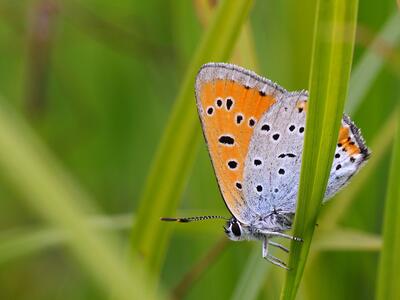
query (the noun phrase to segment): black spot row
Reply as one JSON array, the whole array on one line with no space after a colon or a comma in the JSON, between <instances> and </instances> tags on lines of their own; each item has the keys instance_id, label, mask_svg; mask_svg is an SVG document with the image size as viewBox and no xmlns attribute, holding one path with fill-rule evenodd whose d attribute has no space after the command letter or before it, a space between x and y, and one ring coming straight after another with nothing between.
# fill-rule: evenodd
<instances>
[{"instance_id":1,"label":"black spot row","mask_svg":"<svg viewBox=\"0 0 400 300\"><path fill-rule=\"evenodd\" d=\"M235 184L238 189L241 190L242 188L242 184L240 182L236 182L236 184Z\"/></svg>"},{"instance_id":2,"label":"black spot row","mask_svg":"<svg viewBox=\"0 0 400 300\"><path fill-rule=\"evenodd\" d=\"M276 133L271 137L275 140L278 140L280 136L280 134Z\"/></svg>"},{"instance_id":3,"label":"black spot row","mask_svg":"<svg viewBox=\"0 0 400 300\"><path fill-rule=\"evenodd\" d=\"M266 94L264 91L260 90L259 93L259 95L263 97L267 95ZM243 85L245 89L248 89L246 90L250 89L250 86L246 84L244 85Z\"/></svg>"},{"instance_id":4,"label":"black spot row","mask_svg":"<svg viewBox=\"0 0 400 300\"><path fill-rule=\"evenodd\" d=\"M285 174L285 170L281 168L281 169L278 170L278 172L280 175L284 175Z\"/></svg>"},{"instance_id":5,"label":"black spot row","mask_svg":"<svg viewBox=\"0 0 400 300\"><path fill-rule=\"evenodd\" d=\"M226 103L226 107L228 111L232 108L233 104L234 104L233 99L229 98L227 98ZM221 108L223 104L223 100L221 99L217 99L216 102L216 106L219 108ZM211 115L213 111L213 107L209 107L207 110L207 112L210 116Z\"/></svg>"},{"instance_id":6,"label":"black spot row","mask_svg":"<svg viewBox=\"0 0 400 300\"><path fill-rule=\"evenodd\" d=\"M236 123L239 124L243 121L243 116L240 114L239 113L236 117Z\"/></svg>"},{"instance_id":7,"label":"black spot row","mask_svg":"<svg viewBox=\"0 0 400 300\"><path fill-rule=\"evenodd\" d=\"M257 192L262 192L263 188L262 185L257 185L256 188Z\"/></svg>"}]
</instances>

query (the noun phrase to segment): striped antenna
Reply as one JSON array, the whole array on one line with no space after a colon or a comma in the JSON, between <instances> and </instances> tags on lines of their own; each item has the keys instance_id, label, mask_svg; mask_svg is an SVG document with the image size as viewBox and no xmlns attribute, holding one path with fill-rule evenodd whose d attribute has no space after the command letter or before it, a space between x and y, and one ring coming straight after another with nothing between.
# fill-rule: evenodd
<instances>
[{"instance_id":1,"label":"striped antenna","mask_svg":"<svg viewBox=\"0 0 400 300\"><path fill-rule=\"evenodd\" d=\"M159 219L162 221L174 221L184 223L192 222L196 221L200 221L212 219L221 219L228 220L230 219L222 216L217 216L213 215L215 216L199 216L183 218L174 218L164 217Z\"/></svg>"}]
</instances>

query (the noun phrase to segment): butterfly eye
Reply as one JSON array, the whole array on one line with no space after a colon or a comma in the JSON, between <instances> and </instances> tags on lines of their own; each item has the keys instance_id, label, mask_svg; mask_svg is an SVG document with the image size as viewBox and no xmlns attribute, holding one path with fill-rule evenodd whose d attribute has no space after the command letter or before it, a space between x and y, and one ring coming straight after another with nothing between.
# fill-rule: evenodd
<instances>
[{"instance_id":1,"label":"butterfly eye","mask_svg":"<svg viewBox=\"0 0 400 300\"><path fill-rule=\"evenodd\" d=\"M237 222L233 222L231 226L231 230L235 236L239 237L241 234L241 232L239 224Z\"/></svg>"}]
</instances>

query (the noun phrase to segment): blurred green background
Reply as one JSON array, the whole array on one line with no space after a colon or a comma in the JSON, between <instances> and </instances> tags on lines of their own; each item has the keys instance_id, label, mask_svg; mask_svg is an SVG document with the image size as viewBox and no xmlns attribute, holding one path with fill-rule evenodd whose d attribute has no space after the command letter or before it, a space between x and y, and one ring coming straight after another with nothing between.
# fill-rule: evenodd
<instances>
[{"instance_id":1,"label":"blurred green background","mask_svg":"<svg viewBox=\"0 0 400 300\"><path fill-rule=\"evenodd\" d=\"M135 212L152 162L185 73L206 25L204 8L216 1L186 0L121 0L117 1L95 0L0 0L0 100L4 110L16 111L15 119L23 119L57 159L66 174L95 201L96 208L88 208L88 221L101 231L111 231L117 235L122 253L128 249L132 216ZM329 220L329 212L341 200L350 202L339 222L340 228L350 228L364 234L358 248L341 236L335 237L310 261L298 299L374 299L379 245L393 128L390 122L392 112L400 97L400 54L399 50L400 22L390 33L397 38L378 37L377 43L372 43L397 10L395 1L360 1L353 71L368 53L384 61L380 69L368 68L354 80L366 93L352 110L352 118L361 129L369 146L378 145L377 158L365 176L357 182L357 189L351 185L324 209L323 220ZM52 228L24 200L25 192L11 183L7 169L2 167L0 171L0 299L106 299L111 296L101 288L80 262L71 257L69 248L65 247L65 234ZM163 224L174 230L159 277L163 291L184 299L240 299L241 292L249 299L278 299L284 271L269 265L261 259L261 244L224 242L222 224L217 221L184 225ZM255 1L231 61L253 69L290 90L307 89L311 54L315 1ZM202 214L228 214L219 193L204 142L202 141L177 214L183 215ZM374 78L362 85L363 79L372 74ZM248 42L251 53L242 53ZM324 231L323 223L315 231ZM3 161L9 155L2 151ZM194 96L188 100L195 106ZM354 88L350 81L350 94Z\"/></svg>"}]
</instances>

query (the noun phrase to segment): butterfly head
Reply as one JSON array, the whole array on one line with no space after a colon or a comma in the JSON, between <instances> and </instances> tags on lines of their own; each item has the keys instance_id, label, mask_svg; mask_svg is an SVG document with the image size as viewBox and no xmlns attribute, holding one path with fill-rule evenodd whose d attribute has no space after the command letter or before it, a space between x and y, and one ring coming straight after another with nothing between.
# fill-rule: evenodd
<instances>
[{"instance_id":1,"label":"butterfly head","mask_svg":"<svg viewBox=\"0 0 400 300\"><path fill-rule=\"evenodd\" d=\"M252 235L250 231L248 226L245 225L240 223L235 217L233 217L227 221L226 226L224 226L224 229L225 233L230 240L237 241L245 240L253 238L252 237Z\"/></svg>"}]
</instances>

